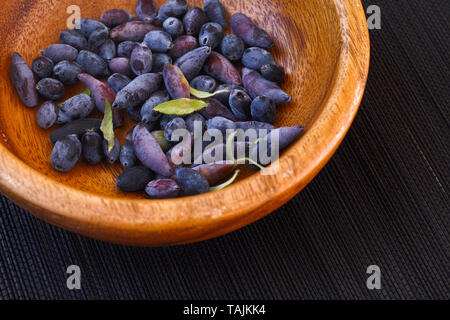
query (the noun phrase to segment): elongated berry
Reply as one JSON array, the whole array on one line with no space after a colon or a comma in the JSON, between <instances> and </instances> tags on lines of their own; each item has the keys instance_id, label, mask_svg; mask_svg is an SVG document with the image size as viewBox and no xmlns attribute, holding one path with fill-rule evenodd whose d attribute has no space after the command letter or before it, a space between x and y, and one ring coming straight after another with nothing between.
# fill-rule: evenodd
<instances>
[{"instance_id":1,"label":"elongated berry","mask_svg":"<svg viewBox=\"0 0 450 320\"><path fill-rule=\"evenodd\" d=\"M197 39L192 36L188 35L184 35L186 36L180 36L175 39L173 44L174 44L172 49L170 49L168 53L172 58L176 59L181 57L187 53L197 48L198 48L198 43Z\"/></svg>"},{"instance_id":2,"label":"elongated berry","mask_svg":"<svg viewBox=\"0 0 450 320\"><path fill-rule=\"evenodd\" d=\"M44 78L49 77L52 75L54 64L52 60L44 56L42 56L33 60L32 65L32 69L35 74L40 78Z\"/></svg>"},{"instance_id":3,"label":"elongated berry","mask_svg":"<svg viewBox=\"0 0 450 320\"><path fill-rule=\"evenodd\" d=\"M154 0L139 0L136 7L136 12L137 16L140 20L145 22L148 23L153 23L157 16L158 10L158 8Z\"/></svg>"},{"instance_id":4,"label":"elongated berry","mask_svg":"<svg viewBox=\"0 0 450 320\"><path fill-rule=\"evenodd\" d=\"M157 73L147 73L149 74L144 74L136 78L120 91L118 93L115 101L112 108L121 109L125 109L130 107L134 107L139 105L146 101L150 96L153 93L159 89L162 81L162 76Z\"/></svg>"},{"instance_id":5,"label":"elongated berry","mask_svg":"<svg viewBox=\"0 0 450 320\"><path fill-rule=\"evenodd\" d=\"M125 192L136 192L145 190L148 183L153 179L154 175L152 171L147 168L140 166L132 167L125 170L118 178L116 184L119 189Z\"/></svg>"},{"instance_id":6,"label":"elongated berry","mask_svg":"<svg viewBox=\"0 0 450 320\"><path fill-rule=\"evenodd\" d=\"M224 28L227 28L226 12L225 8L219 0L206 0L204 4L204 10L208 18L212 21L219 24Z\"/></svg>"},{"instance_id":7,"label":"elongated berry","mask_svg":"<svg viewBox=\"0 0 450 320\"><path fill-rule=\"evenodd\" d=\"M244 66L250 69L256 70L260 70L263 65L270 64L275 64L275 61L271 53L264 49L256 47L252 47L245 50L245 51L242 57L242 62Z\"/></svg>"},{"instance_id":8,"label":"elongated berry","mask_svg":"<svg viewBox=\"0 0 450 320\"><path fill-rule=\"evenodd\" d=\"M252 47L271 48L275 45L273 41L266 31L265 31L259 27L254 23L245 15L241 13L236 13L231 17L230 24L233 31L236 35L243 39L246 44Z\"/></svg>"},{"instance_id":9,"label":"elongated berry","mask_svg":"<svg viewBox=\"0 0 450 320\"><path fill-rule=\"evenodd\" d=\"M156 30L150 32L146 34L144 41L145 45L153 51L151 52L160 53L165 53L169 51L169 50L173 48L173 44L171 35L164 31Z\"/></svg>"},{"instance_id":10,"label":"elongated berry","mask_svg":"<svg viewBox=\"0 0 450 320\"><path fill-rule=\"evenodd\" d=\"M238 120L229 109L225 106L219 101L213 98L209 98L204 101L208 104L207 105L206 107L199 111L199 113L207 119L211 119L217 117L223 117L232 121L238 121Z\"/></svg>"},{"instance_id":11,"label":"elongated berry","mask_svg":"<svg viewBox=\"0 0 450 320\"><path fill-rule=\"evenodd\" d=\"M117 9L111 9L102 14L100 18L100 22L101 22L105 25L110 28L112 28L130 21L133 19L133 16L126 11L125 10Z\"/></svg>"},{"instance_id":12,"label":"elongated berry","mask_svg":"<svg viewBox=\"0 0 450 320\"><path fill-rule=\"evenodd\" d=\"M265 96L259 96L254 99L251 105L251 113L252 117L255 121L259 121L268 123L272 123L275 121L276 113L276 106L274 102L270 99Z\"/></svg>"},{"instance_id":13,"label":"elongated berry","mask_svg":"<svg viewBox=\"0 0 450 320\"><path fill-rule=\"evenodd\" d=\"M105 157L103 149L103 137L99 133L95 132L86 132L82 137L81 141L82 145L82 153L85 160L91 165L95 165L101 162Z\"/></svg>"},{"instance_id":14,"label":"elongated berry","mask_svg":"<svg viewBox=\"0 0 450 320\"><path fill-rule=\"evenodd\" d=\"M177 181L184 193L188 196L198 195L209 192L209 184L206 178L195 170L187 168L177 168L176 171Z\"/></svg>"},{"instance_id":15,"label":"elongated berry","mask_svg":"<svg viewBox=\"0 0 450 320\"><path fill-rule=\"evenodd\" d=\"M58 117L57 123L62 124L76 120L80 119L84 119L91 114L95 107L95 103L91 97L85 94L79 94L67 100L61 104Z\"/></svg>"},{"instance_id":16,"label":"elongated berry","mask_svg":"<svg viewBox=\"0 0 450 320\"><path fill-rule=\"evenodd\" d=\"M207 22L207 18L205 12L201 9L197 7L194 7L187 12L183 18L183 24L187 35L197 36L200 32L202 26Z\"/></svg>"},{"instance_id":17,"label":"elongated berry","mask_svg":"<svg viewBox=\"0 0 450 320\"><path fill-rule=\"evenodd\" d=\"M160 28L156 26L140 21L132 21L118 26L111 30L110 35L111 39L112 39L116 42L131 41L142 42L144 39L146 34L154 30L160 30Z\"/></svg>"},{"instance_id":18,"label":"elongated berry","mask_svg":"<svg viewBox=\"0 0 450 320\"><path fill-rule=\"evenodd\" d=\"M268 65L263 65L260 70L261 73L264 78L270 81L280 83L284 82L285 76L285 72L284 68L275 64L266 64Z\"/></svg>"},{"instance_id":19,"label":"elongated berry","mask_svg":"<svg viewBox=\"0 0 450 320\"><path fill-rule=\"evenodd\" d=\"M140 44L134 48L131 55L130 62L131 68L136 75L140 75L151 72L153 60L152 55L152 51L145 45Z\"/></svg>"},{"instance_id":20,"label":"elongated berry","mask_svg":"<svg viewBox=\"0 0 450 320\"><path fill-rule=\"evenodd\" d=\"M235 89L237 89L245 91L246 90L242 87L238 85L230 84L220 84L216 89L216 91L227 90L227 91L219 93L214 96L214 98L218 100L223 104L226 106L229 106L229 99L231 92Z\"/></svg>"},{"instance_id":21,"label":"elongated berry","mask_svg":"<svg viewBox=\"0 0 450 320\"><path fill-rule=\"evenodd\" d=\"M38 111L36 115L37 122L39 126L43 129L48 129L52 127L55 123L57 119L58 115L58 108L55 102L53 101L45 101L41 106Z\"/></svg>"},{"instance_id":22,"label":"elongated berry","mask_svg":"<svg viewBox=\"0 0 450 320\"><path fill-rule=\"evenodd\" d=\"M69 45L75 48L80 51L88 49L88 42L85 36L82 35L78 30L74 29L75 30L63 30L60 34L60 43Z\"/></svg>"},{"instance_id":23,"label":"elongated berry","mask_svg":"<svg viewBox=\"0 0 450 320\"><path fill-rule=\"evenodd\" d=\"M171 176L171 168L165 154L162 150L159 144L153 136L147 129L144 124L138 124L135 128L133 134L133 143L135 151L137 157L143 164L143 165L157 173L167 177Z\"/></svg>"},{"instance_id":24,"label":"elongated berry","mask_svg":"<svg viewBox=\"0 0 450 320\"><path fill-rule=\"evenodd\" d=\"M164 131L162 130L156 130L151 132L152 135L158 143L163 151L163 152L167 152L168 151L172 148L173 144L165 138Z\"/></svg>"},{"instance_id":25,"label":"elongated berry","mask_svg":"<svg viewBox=\"0 0 450 320\"><path fill-rule=\"evenodd\" d=\"M92 99L93 99L98 110L103 113L105 109L106 99L112 105L115 100L116 94L113 89L103 82L98 80L90 75L85 73L82 73L78 75L79 80L90 90Z\"/></svg>"},{"instance_id":26,"label":"elongated berry","mask_svg":"<svg viewBox=\"0 0 450 320\"><path fill-rule=\"evenodd\" d=\"M53 44L46 48L42 53L42 55L52 60L55 64L61 61L65 60L72 61L76 59L78 54L78 50L73 47L69 45L63 44Z\"/></svg>"},{"instance_id":27,"label":"elongated berry","mask_svg":"<svg viewBox=\"0 0 450 320\"><path fill-rule=\"evenodd\" d=\"M171 179L159 179L152 181L148 184L146 188L146 192L149 197L153 199L168 199L177 198L179 195L181 190L179 185L175 181Z\"/></svg>"},{"instance_id":28,"label":"elongated berry","mask_svg":"<svg viewBox=\"0 0 450 320\"><path fill-rule=\"evenodd\" d=\"M64 84L58 80L51 78L45 78L41 80L40 80L36 86L36 90L38 91L40 95L47 99L56 101L62 99L64 95Z\"/></svg>"},{"instance_id":29,"label":"elongated berry","mask_svg":"<svg viewBox=\"0 0 450 320\"><path fill-rule=\"evenodd\" d=\"M76 62L80 65L84 72L88 73L96 78L100 78L109 77L110 73L107 63L101 57L94 53L89 51L83 50L78 55Z\"/></svg>"},{"instance_id":30,"label":"elongated berry","mask_svg":"<svg viewBox=\"0 0 450 320\"><path fill-rule=\"evenodd\" d=\"M99 29L105 29L107 28L104 24L99 21L93 19L87 18L82 18L76 22L75 29L81 33L87 40L91 34L95 31Z\"/></svg>"},{"instance_id":31,"label":"elongated berry","mask_svg":"<svg viewBox=\"0 0 450 320\"><path fill-rule=\"evenodd\" d=\"M118 57L111 60L110 60L108 65L111 72L114 73L118 73L124 75L128 77L132 77L135 75L130 65L130 60L127 58L122 57Z\"/></svg>"},{"instance_id":32,"label":"elongated berry","mask_svg":"<svg viewBox=\"0 0 450 320\"><path fill-rule=\"evenodd\" d=\"M64 137L69 135L74 134L81 138L81 136L86 132L95 131L99 132L102 120L98 119L80 119L67 124L64 126L53 131L50 135L50 140L53 144L60 139Z\"/></svg>"},{"instance_id":33,"label":"elongated berry","mask_svg":"<svg viewBox=\"0 0 450 320\"><path fill-rule=\"evenodd\" d=\"M220 81L225 83L239 85L242 83L241 77L238 70L236 68L229 60L219 53L212 51L205 63L204 70L207 74Z\"/></svg>"},{"instance_id":34,"label":"elongated berry","mask_svg":"<svg viewBox=\"0 0 450 320\"><path fill-rule=\"evenodd\" d=\"M196 77L201 71L204 65L208 58L211 54L211 48L207 47L202 47L193 50L187 53L175 61L175 66L179 67L185 76L188 81L189 81Z\"/></svg>"},{"instance_id":35,"label":"elongated berry","mask_svg":"<svg viewBox=\"0 0 450 320\"><path fill-rule=\"evenodd\" d=\"M193 168L196 171L203 175L208 181L211 186L217 185L219 183L223 181L231 176L235 170L237 166L231 161L223 161L219 162L215 162L213 163L200 165Z\"/></svg>"},{"instance_id":36,"label":"elongated berry","mask_svg":"<svg viewBox=\"0 0 450 320\"><path fill-rule=\"evenodd\" d=\"M242 70L244 87L253 99L259 96L265 96L272 100L276 104L278 104L291 101L291 97L281 89L277 84L266 79L262 77L260 73L249 69L245 68Z\"/></svg>"},{"instance_id":37,"label":"elongated berry","mask_svg":"<svg viewBox=\"0 0 450 320\"><path fill-rule=\"evenodd\" d=\"M57 141L53 149L51 156L51 164L54 169L60 172L64 173L70 171L76 164L80 158L82 150L82 146L81 143L76 135L68 135Z\"/></svg>"},{"instance_id":38,"label":"elongated berry","mask_svg":"<svg viewBox=\"0 0 450 320\"><path fill-rule=\"evenodd\" d=\"M165 84L167 90L172 99L190 98L190 86L189 84L183 75L182 71L177 66L171 65L167 65L163 71L163 77Z\"/></svg>"},{"instance_id":39,"label":"elongated berry","mask_svg":"<svg viewBox=\"0 0 450 320\"><path fill-rule=\"evenodd\" d=\"M71 61L66 61L64 60L55 65L53 69L53 75L65 85L72 85L78 82L78 75L83 72L81 66L76 63L77 62Z\"/></svg>"}]
</instances>

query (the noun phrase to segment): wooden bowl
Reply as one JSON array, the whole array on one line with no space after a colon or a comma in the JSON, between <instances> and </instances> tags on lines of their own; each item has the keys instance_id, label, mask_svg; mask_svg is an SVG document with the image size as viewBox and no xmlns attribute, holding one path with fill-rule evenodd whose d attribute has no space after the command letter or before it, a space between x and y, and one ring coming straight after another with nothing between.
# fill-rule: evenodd
<instances>
[{"instance_id":1,"label":"wooden bowl","mask_svg":"<svg viewBox=\"0 0 450 320\"><path fill-rule=\"evenodd\" d=\"M60 30L66 29L67 7L74 3L70 0L53 1L41 0L3 0L0 10L2 44L0 48L1 65L0 148L0 191L15 202L43 220L71 231L95 238L117 243L148 246L171 245L200 241L222 235L254 222L287 202L311 181L332 156L345 136L356 114L363 95L369 68L369 36L364 12L359 0L311 0L301 1L279 0L266 1L252 0L223 1L229 13L242 12L248 15L271 34L276 44L273 53L278 63L285 67L288 75L284 88L293 97L292 102L280 107L276 125L306 125L306 134L283 154L279 162L279 174L271 176L245 173L238 182L224 190L194 197L171 200L147 200L143 194L125 194L115 189L115 180L121 171L120 166L101 165L90 167L82 161L68 174L57 173L51 168L49 160L52 148L49 138L50 132L38 128L35 118L37 109L28 109L22 105L10 82L9 69L12 53L17 50L30 63L46 46L58 42ZM123 8L134 14L136 0L80 1L82 17L99 18L102 12L114 8ZM66 91L68 97L84 89L79 85ZM189 1L191 6L202 6L202 1ZM119 131L123 143L125 128Z\"/></svg>"}]
</instances>

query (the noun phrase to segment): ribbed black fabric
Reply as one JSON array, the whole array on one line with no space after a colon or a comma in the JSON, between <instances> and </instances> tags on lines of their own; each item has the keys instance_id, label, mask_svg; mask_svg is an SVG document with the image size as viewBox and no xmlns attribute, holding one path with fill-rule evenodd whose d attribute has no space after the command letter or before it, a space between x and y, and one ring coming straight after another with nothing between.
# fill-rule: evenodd
<instances>
[{"instance_id":1,"label":"ribbed black fabric","mask_svg":"<svg viewBox=\"0 0 450 320\"><path fill-rule=\"evenodd\" d=\"M365 7L372 4L381 6L383 29L371 31L372 49L371 70L366 93L358 116L342 146L327 166L307 188L282 208L265 219L230 235L203 243L173 248L150 249L119 246L92 240L53 227L32 217L4 197L0 197L0 299L303 299L438 299L449 299L449 196L449 106L450 42L448 38L450 2L446 0L364 0ZM66 287L66 267L73 263L82 268L82 291L69 291ZM382 290L369 291L366 287L366 268L374 264L380 266L382 274Z\"/></svg>"}]
</instances>

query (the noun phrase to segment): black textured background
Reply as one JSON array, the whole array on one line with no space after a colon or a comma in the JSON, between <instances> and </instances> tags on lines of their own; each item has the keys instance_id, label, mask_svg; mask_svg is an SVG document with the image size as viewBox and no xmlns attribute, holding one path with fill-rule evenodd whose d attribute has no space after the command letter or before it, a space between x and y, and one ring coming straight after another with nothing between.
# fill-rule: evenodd
<instances>
[{"instance_id":1,"label":"black textured background","mask_svg":"<svg viewBox=\"0 0 450 320\"><path fill-rule=\"evenodd\" d=\"M372 52L371 69L366 93L356 121L338 152L313 182L293 200L267 218L239 231L221 238L198 244L173 248L152 249L118 246L88 239L53 227L32 217L0 195L0 299L143 299L417 299L449 299L449 184L449 61L450 0L364 0L364 6L375 4L382 8L382 30L371 30ZM69 291L66 287L66 267L72 264L80 265L82 272L82 291ZM373 264L379 265L382 273L382 290L369 291L366 287L366 268Z\"/></svg>"}]
</instances>

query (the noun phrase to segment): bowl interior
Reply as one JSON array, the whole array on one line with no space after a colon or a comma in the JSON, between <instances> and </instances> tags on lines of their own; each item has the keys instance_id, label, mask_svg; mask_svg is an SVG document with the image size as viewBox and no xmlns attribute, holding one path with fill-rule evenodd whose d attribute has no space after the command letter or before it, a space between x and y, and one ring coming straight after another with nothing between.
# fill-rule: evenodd
<instances>
[{"instance_id":1,"label":"bowl interior","mask_svg":"<svg viewBox=\"0 0 450 320\"><path fill-rule=\"evenodd\" d=\"M98 195L126 198L144 198L143 194L124 194L115 189L115 180L121 171L120 165L111 166L104 164L89 167L83 160L70 173L61 174L54 171L49 163L52 146L49 140L50 131L40 129L35 120L37 109L28 109L21 104L9 78L9 68L12 52L17 50L29 64L48 45L58 43L59 32L66 28L66 21L69 16L65 10L74 2L70 0L50 2L43 0L30 1L5 1L1 9L3 23L0 32L3 42L0 48L1 66L1 77L0 142L19 158L34 169L61 183ZM229 17L231 13L242 12L249 16L272 35L276 45L272 52L277 62L286 68L287 78L283 88L293 97L291 102L279 107L277 126L302 124L309 127L319 112L333 79L335 67L340 53L340 27L336 9L331 1L297 1L281 0L265 1L263 6L259 0L224 1ZM122 8L134 14L136 1L114 0L107 3L100 1L78 1L82 17L99 18L103 11L113 8ZM83 85L76 85L65 90L67 98L84 90ZM126 127L117 132L122 144L125 133L133 125L130 119ZM189 1L190 5L202 7L203 1ZM252 172L246 172L240 179L248 178ZM160 6L164 1L157 1ZM323 30L324 24L329 29Z\"/></svg>"},{"instance_id":2,"label":"bowl interior","mask_svg":"<svg viewBox=\"0 0 450 320\"><path fill-rule=\"evenodd\" d=\"M39 128L35 119L37 109L28 109L22 105L10 81L9 68L12 52L17 50L29 64L48 45L58 43L59 32L66 28L66 21L69 16L65 10L74 2L69 0L49 2L45 0L27 1L3 1L2 6L2 27L0 31L3 44L0 48L1 77L0 142L15 155L29 166L59 182L93 194L121 198L144 198L143 194L124 194L115 189L115 180L122 170L119 164L112 166L104 164L89 167L83 160L70 173L62 174L53 171L49 162L52 146L49 140L49 135L52 129L46 131ZM249 16L272 35L276 45L272 52L278 63L286 68L287 78L283 87L292 97L292 101L279 107L276 126L303 124L309 127L320 111L334 77L341 46L340 35L341 29L336 8L332 1L300 1L280 0L264 1L264 5L258 0L241 0L239 1L224 1L229 17L231 13L242 12ZM123 0L107 1L78 1L82 17L99 18L103 11L113 8L121 8L135 14L135 1ZM66 89L66 98L84 90L83 85L76 85ZM132 121L128 120L127 126L117 132L122 144L125 133L133 125ZM203 1L189 1L189 5L202 7ZM251 171L242 174L241 179L249 178Z\"/></svg>"}]
</instances>

